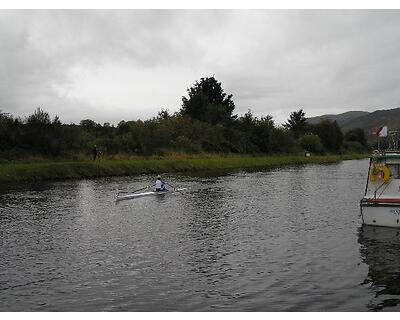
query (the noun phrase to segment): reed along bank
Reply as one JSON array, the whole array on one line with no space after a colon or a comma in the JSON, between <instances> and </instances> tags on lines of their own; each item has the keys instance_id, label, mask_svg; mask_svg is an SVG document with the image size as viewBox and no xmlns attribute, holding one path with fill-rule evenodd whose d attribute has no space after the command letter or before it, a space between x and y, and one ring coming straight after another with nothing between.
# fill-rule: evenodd
<instances>
[{"instance_id":1,"label":"reed along bank","mask_svg":"<svg viewBox=\"0 0 400 320\"><path fill-rule=\"evenodd\" d=\"M70 179L82 179L113 176L122 176L146 174L187 173L187 174L214 171L261 170L293 165L334 163L342 160L359 159L366 158L366 154L348 154L346 155L317 155L309 157L294 155L264 156L218 156L171 158L167 157L163 158L149 158L125 160L78 161L45 161L25 163L9 163L0 165L0 183L15 182Z\"/></svg>"}]
</instances>

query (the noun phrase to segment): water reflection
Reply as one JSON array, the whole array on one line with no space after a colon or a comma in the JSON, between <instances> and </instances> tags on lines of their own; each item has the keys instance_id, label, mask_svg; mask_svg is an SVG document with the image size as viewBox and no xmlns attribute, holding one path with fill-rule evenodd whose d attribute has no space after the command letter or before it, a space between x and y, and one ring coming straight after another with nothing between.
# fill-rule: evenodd
<instances>
[{"instance_id":1,"label":"water reflection","mask_svg":"<svg viewBox=\"0 0 400 320\"><path fill-rule=\"evenodd\" d=\"M367 264L369 268L368 275L363 284L364 285L369 285L375 293L375 297L369 302L368 307L371 310L381 310L390 307L400 307L400 301L400 230L392 228L377 227L369 226L365 226L359 230L359 236L360 250L363 262Z\"/></svg>"},{"instance_id":2,"label":"water reflection","mask_svg":"<svg viewBox=\"0 0 400 320\"><path fill-rule=\"evenodd\" d=\"M367 163L359 160L326 166L309 166L250 173L239 173L205 177L165 176L174 185L188 188L187 192L146 197L115 203L115 194L120 191L136 190L155 177L148 176L128 177L62 182L0 190L0 306L2 311L208 311L212 310L241 311L355 311L385 307L393 302L398 266L395 253L389 250L389 262L378 255L389 249L378 250L381 241L373 240L365 233L358 233L358 200L364 190ZM389 283L373 270L381 271L379 264L390 271ZM368 273L368 267L371 271L364 285L360 285ZM360 261L360 246L364 263ZM392 246L398 252L396 241Z\"/></svg>"},{"instance_id":3,"label":"water reflection","mask_svg":"<svg viewBox=\"0 0 400 320\"><path fill-rule=\"evenodd\" d=\"M191 267L191 271L200 276L200 280L213 285L217 283L221 277L226 276L227 269L229 269L229 265L224 258L229 250L225 248L227 241L227 221L230 209L226 207L226 203L224 199L226 196L226 185L220 184L215 179L211 179L206 183L206 187L201 189L201 192L196 192L193 197L187 200L187 205L193 208L189 210L185 220L186 225L182 225L182 230L187 230L187 240L189 243L189 257L188 262ZM204 279L201 278L204 274Z\"/></svg>"}]
</instances>

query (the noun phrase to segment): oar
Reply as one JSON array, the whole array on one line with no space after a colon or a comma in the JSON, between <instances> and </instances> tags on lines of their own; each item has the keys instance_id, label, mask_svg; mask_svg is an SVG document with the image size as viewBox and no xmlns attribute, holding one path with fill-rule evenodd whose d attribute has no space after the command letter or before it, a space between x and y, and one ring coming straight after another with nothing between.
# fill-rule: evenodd
<instances>
[{"instance_id":1,"label":"oar","mask_svg":"<svg viewBox=\"0 0 400 320\"><path fill-rule=\"evenodd\" d=\"M173 191L181 192L181 191L177 189L177 188L170 184L166 182L164 183L166 184L173 188L175 190Z\"/></svg>"},{"instance_id":2,"label":"oar","mask_svg":"<svg viewBox=\"0 0 400 320\"><path fill-rule=\"evenodd\" d=\"M143 190L148 189L151 187L154 187L155 185L151 186L147 186L133 191L130 193L135 193ZM119 194L122 193L127 193L131 191L121 191L117 193L116 197L118 198Z\"/></svg>"},{"instance_id":3,"label":"oar","mask_svg":"<svg viewBox=\"0 0 400 320\"><path fill-rule=\"evenodd\" d=\"M136 193L136 192L144 190L149 188L151 186L146 186L146 187L133 191L120 191L116 194L119 195L121 193L129 193L127 192L132 193Z\"/></svg>"},{"instance_id":4,"label":"oar","mask_svg":"<svg viewBox=\"0 0 400 320\"><path fill-rule=\"evenodd\" d=\"M147 189L151 187L149 186L147 186L145 187L131 192L134 193Z\"/></svg>"},{"instance_id":5,"label":"oar","mask_svg":"<svg viewBox=\"0 0 400 320\"><path fill-rule=\"evenodd\" d=\"M176 189L174 186L166 182L164 182L165 184L173 188L174 189Z\"/></svg>"}]
</instances>

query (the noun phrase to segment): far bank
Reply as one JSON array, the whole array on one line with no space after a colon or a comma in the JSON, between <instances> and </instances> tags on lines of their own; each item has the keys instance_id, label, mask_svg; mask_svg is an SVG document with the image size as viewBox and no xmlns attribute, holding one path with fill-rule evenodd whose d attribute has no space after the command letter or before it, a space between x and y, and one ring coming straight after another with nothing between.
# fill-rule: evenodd
<instances>
[{"instance_id":1,"label":"far bank","mask_svg":"<svg viewBox=\"0 0 400 320\"><path fill-rule=\"evenodd\" d=\"M0 183L13 182L72 179L81 179L114 176L123 176L145 174L188 173L202 172L224 170L224 171L245 170L262 170L292 165L317 164L332 163L344 160L367 158L366 154L351 154L347 155L336 155L314 156L309 157L289 155L279 156L220 156L192 157L176 159L168 158L154 158L144 159L122 160L82 161L63 161L22 163L0 164Z\"/></svg>"}]
</instances>

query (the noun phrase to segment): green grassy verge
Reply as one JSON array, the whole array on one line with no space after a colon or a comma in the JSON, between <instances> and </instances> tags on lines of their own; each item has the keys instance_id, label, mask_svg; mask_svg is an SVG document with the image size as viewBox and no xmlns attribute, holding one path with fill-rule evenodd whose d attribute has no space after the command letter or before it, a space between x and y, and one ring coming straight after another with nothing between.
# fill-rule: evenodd
<instances>
[{"instance_id":1,"label":"green grassy verge","mask_svg":"<svg viewBox=\"0 0 400 320\"><path fill-rule=\"evenodd\" d=\"M257 170L273 168L290 165L299 165L312 163L316 164L331 163L343 160L367 158L366 154L353 154L349 155L339 155L313 156L309 157L288 155L284 156L221 156L191 157L178 159L160 158L121 160L102 160L101 162L85 161L43 162L0 164L0 183L11 182L68 179L74 179L129 175L148 174L169 173L173 172L190 173L222 170L227 171L237 170L241 169L246 170Z\"/></svg>"}]
</instances>

